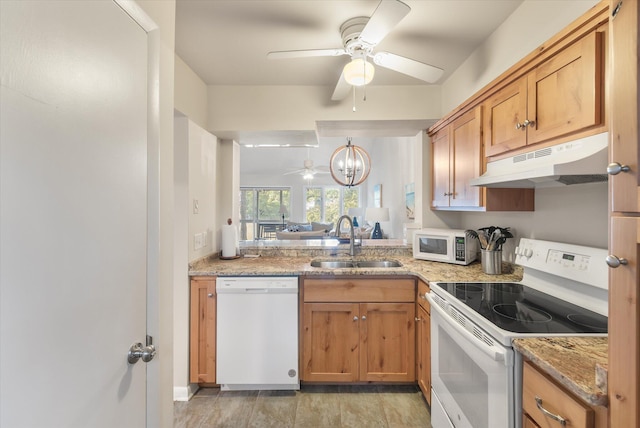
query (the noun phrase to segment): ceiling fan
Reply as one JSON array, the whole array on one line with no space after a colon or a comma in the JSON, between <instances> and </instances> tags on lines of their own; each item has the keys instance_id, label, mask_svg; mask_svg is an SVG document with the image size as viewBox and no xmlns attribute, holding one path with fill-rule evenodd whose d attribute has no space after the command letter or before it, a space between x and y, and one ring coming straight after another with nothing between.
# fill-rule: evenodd
<instances>
[{"instance_id":1,"label":"ceiling fan","mask_svg":"<svg viewBox=\"0 0 640 428\"><path fill-rule=\"evenodd\" d=\"M442 75L443 69L388 52L374 52L376 45L382 41L387 35L411 10L409 6L398 0L382 0L371 17L358 17L350 19L343 23L340 29L343 44L343 48L282 51L268 52L268 59L280 59L323 56L334 56L349 55L352 59L345 66L332 96L332 100L342 100L347 96L353 86L362 86L370 83L376 71L371 63L367 62L367 58L371 58L375 64L413 77L431 83L437 81Z\"/></svg>"},{"instance_id":2,"label":"ceiling fan","mask_svg":"<svg viewBox=\"0 0 640 428\"><path fill-rule=\"evenodd\" d=\"M304 166L303 168L288 172L283 175L298 174L302 175L305 180L310 180L314 178L315 174L329 174L328 167L322 166L314 167L313 160L309 159L305 159L303 164Z\"/></svg>"}]
</instances>

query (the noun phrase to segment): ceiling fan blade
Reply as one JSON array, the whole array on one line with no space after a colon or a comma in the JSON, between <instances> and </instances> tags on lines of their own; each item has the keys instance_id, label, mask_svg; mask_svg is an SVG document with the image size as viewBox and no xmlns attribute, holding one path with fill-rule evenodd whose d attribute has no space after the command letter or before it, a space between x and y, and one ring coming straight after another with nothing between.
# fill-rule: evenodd
<instances>
[{"instance_id":1,"label":"ceiling fan blade","mask_svg":"<svg viewBox=\"0 0 640 428\"><path fill-rule=\"evenodd\" d=\"M296 170L283 173L283 175L301 174L303 174L305 170L306 169L300 169Z\"/></svg>"},{"instance_id":2,"label":"ceiling fan blade","mask_svg":"<svg viewBox=\"0 0 640 428\"><path fill-rule=\"evenodd\" d=\"M341 74L332 96L331 99L333 101L338 101L344 99L348 95L352 88L352 87L344 78L343 74Z\"/></svg>"},{"instance_id":3,"label":"ceiling fan blade","mask_svg":"<svg viewBox=\"0 0 640 428\"><path fill-rule=\"evenodd\" d=\"M410 76L422 80L426 82L433 83L440 79L444 71L437 67L433 66L401 56L386 52L380 52L373 55L373 62L378 65Z\"/></svg>"},{"instance_id":4,"label":"ceiling fan blade","mask_svg":"<svg viewBox=\"0 0 640 428\"><path fill-rule=\"evenodd\" d=\"M381 0L381 1L361 33L359 39L367 44L374 46L378 44L411 10L409 6L398 0Z\"/></svg>"},{"instance_id":5,"label":"ceiling fan blade","mask_svg":"<svg viewBox=\"0 0 640 428\"><path fill-rule=\"evenodd\" d=\"M278 59L301 58L308 57L331 56L338 56L348 54L345 50L341 48L336 48L334 49L322 49L302 50L280 51L274 51L267 54L267 59Z\"/></svg>"}]
</instances>

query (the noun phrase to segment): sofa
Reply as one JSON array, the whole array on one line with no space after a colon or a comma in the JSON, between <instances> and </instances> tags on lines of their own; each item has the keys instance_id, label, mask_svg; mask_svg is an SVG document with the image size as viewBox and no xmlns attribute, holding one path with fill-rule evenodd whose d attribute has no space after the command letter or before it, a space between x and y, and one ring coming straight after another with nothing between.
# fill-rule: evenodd
<instances>
[{"instance_id":1,"label":"sofa","mask_svg":"<svg viewBox=\"0 0 640 428\"><path fill-rule=\"evenodd\" d=\"M276 239L281 240L319 239L325 238L330 236L333 230L333 223L321 223L315 222L307 223L287 222L287 227L282 231L276 232Z\"/></svg>"}]
</instances>

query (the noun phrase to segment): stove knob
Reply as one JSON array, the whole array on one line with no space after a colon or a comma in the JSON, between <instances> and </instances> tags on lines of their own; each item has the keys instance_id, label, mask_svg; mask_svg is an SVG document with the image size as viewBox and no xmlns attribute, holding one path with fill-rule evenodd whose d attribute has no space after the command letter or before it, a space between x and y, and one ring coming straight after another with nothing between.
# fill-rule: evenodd
<instances>
[{"instance_id":1,"label":"stove knob","mask_svg":"<svg viewBox=\"0 0 640 428\"><path fill-rule=\"evenodd\" d=\"M519 247L517 245L515 248L515 255L517 256L522 255Z\"/></svg>"}]
</instances>

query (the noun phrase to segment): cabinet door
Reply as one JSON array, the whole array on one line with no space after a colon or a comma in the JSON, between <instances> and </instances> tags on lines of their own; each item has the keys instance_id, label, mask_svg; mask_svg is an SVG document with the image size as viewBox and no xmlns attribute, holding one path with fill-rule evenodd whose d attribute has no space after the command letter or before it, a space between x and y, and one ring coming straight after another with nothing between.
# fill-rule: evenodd
<instances>
[{"instance_id":1,"label":"cabinet door","mask_svg":"<svg viewBox=\"0 0 640 428\"><path fill-rule=\"evenodd\" d=\"M360 307L361 320L360 325L360 381L415 381L415 303L362 303Z\"/></svg>"},{"instance_id":2,"label":"cabinet door","mask_svg":"<svg viewBox=\"0 0 640 428\"><path fill-rule=\"evenodd\" d=\"M451 179L450 174L450 155L449 132L448 126L433 136L432 141L432 207L449 207L450 183Z\"/></svg>"},{"instance_id":3,"label":"cabinet door","mask_svg":"<svg viewBox=\"0 0 640 428\"><path fill-rule=\"evenodd\" d=\"M418 347L417 357L418 361L417 366L418 371L417 376L418 380L418 384L427 402L431 404L431 354L430 327L430 315L422 306L418 305L418 315L416 319L417 339L417 349Z\"/></svg>"},{"instance_id":4,"label":"cabinet door","mask_svg":"<svg viewBox=\"0 0 640 428\"><path fill-rule=\"evenodd\" d=\"M539 427L525 412L523 415L523 428L539 428Z\"/></svg>"},{"instance_id":5,"label":"cabinet door","mask_svg":"<svg viewBox=\"0 0 640 428\"><path fill-rule=\"evenodd\" d=\"M303 330L302 375L301 380L308 381L336 381L353 382L358 380L359 330L359 307L357 303L303 303Z\"/></svg>"},{"instance_id":6,"label":"cabinet door","mask_svg":"<svg viewBox=\"0 0 640 428\"><path fill-rule=\"evenodd\" d=\"M527 144L533 144L568 135L601 124L602 120L603 70L603 33L594 31L541 65L528 75L528 98L527 119L533 123L527 127Z\"/></svg>"},{"instance_id":7,"label":"cabinet door","mask_svg":"<svg viewBox=\"0 0 640 428\"><path fill-rule=\"evenodd\" d=\"M479 207L481 203L480 198L481 188L469 186L470 180L479 176L481 172L481 126L481 107L477 107L454 121L451 126L450 133L452 160L451 164L453 168L450 198L450 206Z\"/></svg>"},{"instance_id":8,"label":"cabinet door","mask_svg":"<svg viewBox=\"0 0 640 428\"><path fill-rule=\"evenodd\" d=\"M523 147L528 143L525 128L516 126L525 122L527 110L527 77L522 77L499 91L484 102L484 146L485 156L494 156L518 148Z\"/></svg>"},{"instance_id":9,"label":"cabinet door","mask_svg":"<svg viewBox=\"0 0 640 428\"><path fill-rule=\"evenodd\" d=\"M190 383L216 383L216 296L215 278L197 278L191 280L190 311Z\"/></svg>"},{"instance_id":10,"label":"cabinet door","mask_svg":"<svg viewBox=\"0 0 640 428\"><path fill-rule=\"evenodd\" d=\"M611 254L621 259L626 259L628 263L609 270L609 358L610 364L608 374L609 396L609 409L612 419L617 422L610 426L637 426L640 421L640 409L636 406L640 401L640 388L639 384L640 370L640 310L638 306L640 295L639 274L638 267L640 247L640 217L619 217L613 216L611 220L610 241L609 246Z\"/></svg>"}]
</instances>

